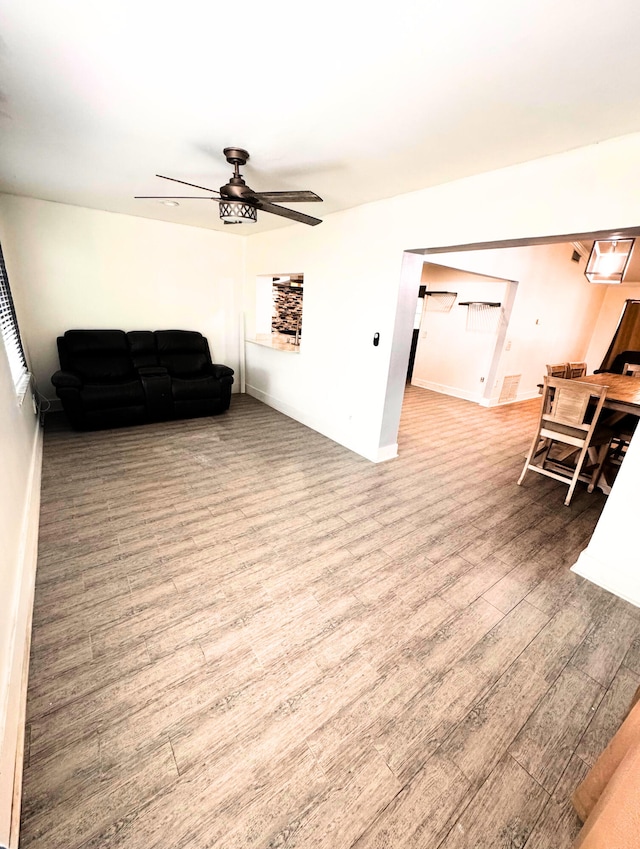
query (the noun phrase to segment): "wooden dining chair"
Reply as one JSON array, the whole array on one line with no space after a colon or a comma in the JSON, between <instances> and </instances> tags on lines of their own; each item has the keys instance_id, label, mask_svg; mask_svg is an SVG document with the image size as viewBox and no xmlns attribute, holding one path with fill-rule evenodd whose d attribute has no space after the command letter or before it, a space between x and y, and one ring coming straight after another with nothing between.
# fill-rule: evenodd
<instances>
[{"instance_id":1,"label":"wooden dining chair","mask_svg":"<svg viewBox=\"0 0 640 849\"><path fill-rule=\"evenodd\" d=\"M568 375L569 363L565 362L566 363L548 364L546 366L548 376L563 378L566 378Z\"/></svg>"},{"instance_id":2,"label":"wooden dining chair","mask_svg":"<svg viewBox=\"0 0 640 849\"><path fill-rule=\"evenodd\" d=\"M535 435L518 482L520 486L528 471L533 471L567 484L570 488L563 504L569 505L579 478L588 482L588 491L592 492L598 481L611 439L611 433L606 429L597 430L598 421L606 397L607 387L560 378L545 376L541 412ZM590 448L597 448L596 457L589 469L584 465ZM559 446L563 449L558 454L556 450Z\"/></svg>"},{"instance_id":3,"label":"wooden dining chair","mask_svg":"<svg viewBox=\"0 0 640 849\"><path fill-rule=\"evenodd\" d=\"M585 376L587 372L587 366L586 362L570 362L568 365L568 372L566 376L571 379L573 379Z\"/></svg>"}]
</instances>

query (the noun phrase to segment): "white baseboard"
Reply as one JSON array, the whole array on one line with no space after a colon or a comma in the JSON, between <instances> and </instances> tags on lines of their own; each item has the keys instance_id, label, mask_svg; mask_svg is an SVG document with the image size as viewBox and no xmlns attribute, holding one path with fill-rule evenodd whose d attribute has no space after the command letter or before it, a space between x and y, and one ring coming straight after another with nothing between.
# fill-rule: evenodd
<instances>
[{"instance_id":1,"label":"white baseboard","mask_svg":"<svg viewBox=\"0 0 640 849\"><path fill-rule=\"evenodd\" d=\"M498 398L487 399L483 398L479 403L483 406L490 407L503 406L528 400L539 397L541 397L539 391L537 390L531 390L527 392L520 393L513 399L500 402Z\"/></svg>"},{"instance_id":2,"label":"white baseboard","mask_svg":"<svg viewBox=\"0 0 640 849\"><path fill-rule=\"evenodd\" d=\"M624 564L620 562L620 558L613 552L613 563L607 563L593 556L586 548L581 553L577 561L571 568L573 572L639 608L640 606L640 577L638 570L637 562Z\"/></svg>"},{"instance_id":3,"label":"white baseboard","mask_svg":"<svg viewBox=\"0 0 640 849\"><path fill-rule=\"evenodd\" d=\"M246 382L246 394L250 395L263 403L302 423L314 430L321 432L322 423L313 420L302 411L266 392Z\"/></svg>"},{"instance_id":4,"label":"white baseboard","mask_svg":"<svg viewBox=\"0 0 640 849\"><path fill-rule=\"evenodd\" d=\"M416 378L412 378L411 384L415 386L433 391L450 396L477 403L481 403L483 396L479 393L461 389Z\"/></svg>"},{"instance_id":5,"label":"white baseboard","mask_svg":"<svg viewBox=\"0 0 640 849\"><path fill-rule=\"evenodd\" d=\"M411 384L416 386L450 396L473 402L485 407L492 407L505 405L531 399L540 396L537 389L519 393L516 398L509 401L500 402L498 398L486 398L480 394L458 388L419 379L413 377Z\"/></svg>"},{"instance_id":6,"label":"white baseboard","mask_svg":"<svg viewBox=\"0 0 640 849\"><path fill-rule=\"evenodd\" d=\"M388 446L382 447L378 449L377 457L373 462L385 462L392 459L396 458L398 455L398 442Z\"/></svg>"},{"instance_id":7,"label":"white baseboard","mask_svg":"<svg viewBox=\"0 0 640 849\"><path fill-rule=\"evenodd\" d=\"M25 725L25 716L32 617L37 557L42 457L42 430L36 425L21 532L21 544L17 562L14 567L19 577L13 599L7 599L2 613L12 618L12 644L8 674L8 691L0 702L7 710L0 727L4 726L0 743L0 847L18 848Z\"/></svg>"},{"instance_id":8,"label":"white baseboard","mask_svg":"<svg viewBox=\"0 0 640 849\"><path fill-rule=\"evenodd\" d=\"M246 394L247 394L339 444L351 451L375 463L387 461L397 456L398 444L382 447L376 447L372 449L363 449L361 445L356 446L348 434L338 433L332 423L307 413L248 383L246 383Z\"/></svg>"}]
</instances>

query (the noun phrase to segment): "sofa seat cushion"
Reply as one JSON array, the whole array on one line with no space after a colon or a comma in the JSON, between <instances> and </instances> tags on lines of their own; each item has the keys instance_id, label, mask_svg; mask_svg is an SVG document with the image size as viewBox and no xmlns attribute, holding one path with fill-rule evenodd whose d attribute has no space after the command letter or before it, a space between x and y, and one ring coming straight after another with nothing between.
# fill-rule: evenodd
<instances>
[{"instance_id":1,"label":"sofa seat cushion","mask_svg":"<svg viewBox=\"0 0 640 849\"><path fill-rule=\"evenodd\" d=\"M218 399L221 395L222 384L219 380L211 376L201 377L182 379L175 377L172 378L172 393L175 401Z\"/></svg>"},{"instance_id":2,"label":"sofa seat cushion","mask_svg":"<svg viewBox=\"0 0 640 849\"><path fill-rule=\"evenodd\" d=\"M111 408L144 405L145 399L143 387L140 381L135 380L123 383L93 384L86 384L81 391L82 402L87 410L105 410Z\"/></svg>"}]
</instances>

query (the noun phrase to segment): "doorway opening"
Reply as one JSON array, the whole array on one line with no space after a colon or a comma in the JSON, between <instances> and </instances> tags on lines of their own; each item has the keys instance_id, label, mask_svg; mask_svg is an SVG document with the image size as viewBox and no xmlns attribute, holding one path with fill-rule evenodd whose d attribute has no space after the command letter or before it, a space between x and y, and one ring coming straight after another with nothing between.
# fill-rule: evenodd
<instances>
[{"instance_id":1,"label":"doorway opening","mask_svg":"<svg viewBox=\"0 0 640 849\"><path fill-rule=\"evenodd\" d=\"M620 316L619 300L624 294L633 298L640 290L640 249L637 243L628 270L635 268L633 281L627 276L619 286L589 284L583 274L589 244L596 240L609 240L640 237L640 226L577 233L408 249L404 253L392 348L380 437L380 453L395 457L399 422L405 387L418 294L422 281L424 261L450 265L464 270L518 281L522 285L522 274L506 270L505 260L513 249L564 245L571 248L569 261L580 246L578 275L586 301L582 301L581 310L593 308L592 293L599 289L601 302L599 316L591 341L593 356L604 353ZM519 389L531 393L540 381L539 343L541 339L546 350L542 362L557 360L548 342L553 328L553 340L560 346L567 333L575 329L575 315L567 311L562 301L549 314L551 325L546 327L526 302L519 311L519 336L524 342L524 353L532 347L537 357L523 356L524 372ZM534 282L529 291L534 295L533 307L548 303L548 286L540 287ZM517 353L512 346L501 355L500 366L511 373L516 373L512 366ZM544 274L544 263L537 262L538 270L552 289L556 287L555 278ZM519 293L512 321L516 320L515 310L524 300ZM470 268L470 259L479 263ZM498 387L502 375L498 373Z\"/></svg>"},{"instance_id":2,"label":"doorway opening","mask_svg":"<svg viewBox=\"0 0 640 849\"><path fill-rule=\"evenodd\" d=\"M426 261L423 266L420 291L423 295L421 313L414 327L415 352L409 382L414 386L435 391L487 405L491 404L494 376L497 372L518 284L513 280L484 275Z\"/></svg>"},{"instance_id":3,"label":"doorway opening","mask_svg":"<svg viewBox=\"0 0 640 849\"><path fill-rule=\"evenodd\" d=\"M578 233L409 249L404 252L383 412L380 432L379 455L388 459L396 456L399 424L405 389L416 304L422 280L423 265L425 261L443 262L468 268L468 263L462 260L471 255L487 258L505 254L504 249L531 248L542 245L587 244L597 239L609 240L640 236L640 226ZM595 351L599 344L605 348L611 340L610 325L615 329L620 313L614 297L606 292L601 295L602 301L597 326L594 331L592 341ZM535 343L533 327L540 328L540 321L527 310L523 310L523 333L526 344ZM558 309L552 314L561 335L573 326L573 317ZM527 382L521 380L520 387L532 382L532 370L537 391L540 370L539 365L527 357L524 364L528 372ZM628 284L626 280L615 288L618 292L628 291L637 294L640 283ZM496 276L522 281L520 275L493 270ZM499 363L509 368L512 349L504 352ZM475 271L492 274L484 265ZM635 252L640 254L637 242ZM539 295L544 301L544 291ZM585 280L585 284L597 288ZM610 292L614 287L606 287ZM594 291L587 288L585 292Z\"/></svg>"}]
</instances>

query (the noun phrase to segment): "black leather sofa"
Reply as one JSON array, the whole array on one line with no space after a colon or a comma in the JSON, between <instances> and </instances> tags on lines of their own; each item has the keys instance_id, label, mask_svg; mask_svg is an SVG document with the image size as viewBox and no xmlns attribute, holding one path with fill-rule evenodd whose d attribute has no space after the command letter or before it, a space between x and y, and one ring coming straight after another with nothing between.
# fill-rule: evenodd
<instances>
[{"instance_id":1,"label":"black leather sofa","mask_svg":"<svg viewBox=\"0 0 640 849\"><path fill-rule=\"evenodd\" d=\"M178 330L146 331L93 330L70 330L57 339L61 369L51 377L57 395L73 427L84 430L222 413L229 408L234 371L227 366L212 363L207 339L199 332Z\"/></svg>"}]
</instances>

